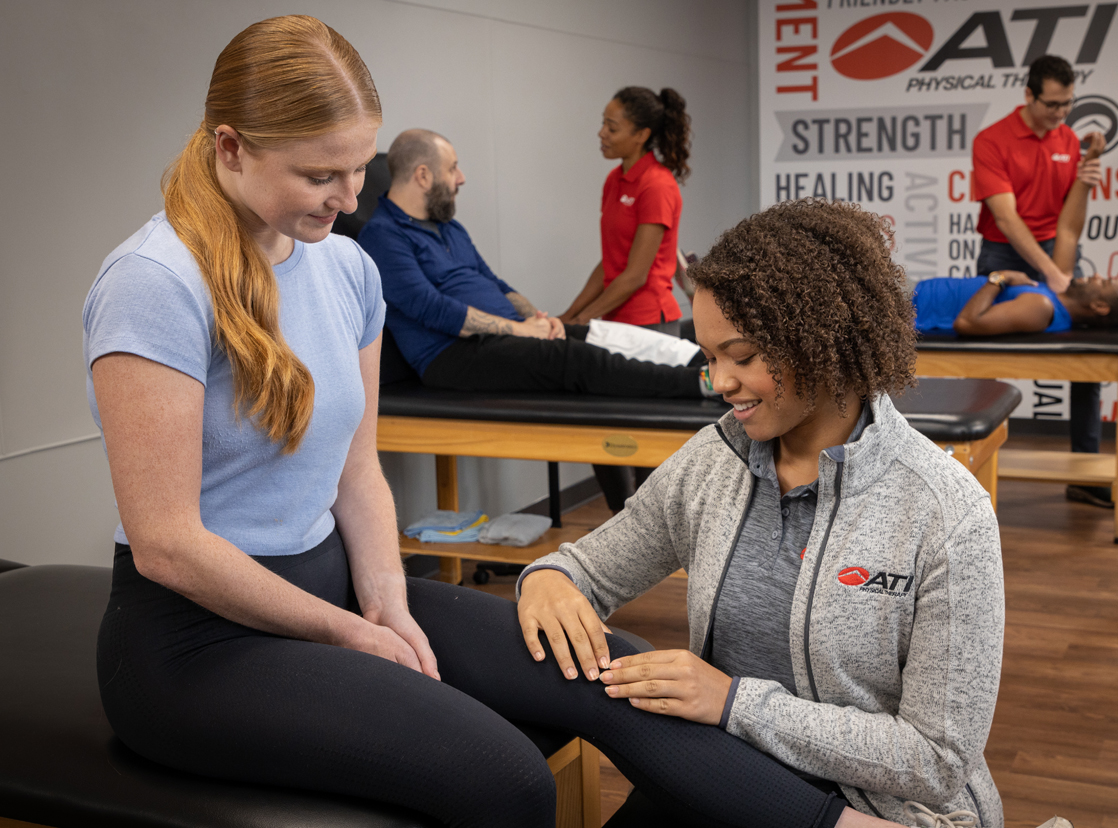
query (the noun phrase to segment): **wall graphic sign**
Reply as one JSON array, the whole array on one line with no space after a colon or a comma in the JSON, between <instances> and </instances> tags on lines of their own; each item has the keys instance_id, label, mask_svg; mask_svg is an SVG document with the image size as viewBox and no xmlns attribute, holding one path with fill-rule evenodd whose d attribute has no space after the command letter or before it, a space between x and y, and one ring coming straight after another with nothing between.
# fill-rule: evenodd
<instances>
[{"instance_id":1,"label":"wall graphic sign","mask_svg":"<svg viewBox=\"0 0 1118 828\"><path fill-rule=\"evenodd\" d=\"M1028 65L1040 54L1059 54L1071 62L1075 71L1077 102L1066 121L1080 136L1098 130L1106 136L1102 183L1092 191L1082 243L1083 271L1118 279L1118 2L1059 2L1041 0L761 0L760 11L761 206L793 198L818 197L856 201L891 220L896 230L895 258L914 278L973 276L980 238L976 231L979 204L972 200L971 146L975 134L1023 104ZM1025 400L1014 416L1066 416L1066 384L1043 382L1043 390L1024 380L1018 383ZM1118 399L1113 387L1103 387L1103 417L1114 420Z\"/></svg>"}]
</instances>

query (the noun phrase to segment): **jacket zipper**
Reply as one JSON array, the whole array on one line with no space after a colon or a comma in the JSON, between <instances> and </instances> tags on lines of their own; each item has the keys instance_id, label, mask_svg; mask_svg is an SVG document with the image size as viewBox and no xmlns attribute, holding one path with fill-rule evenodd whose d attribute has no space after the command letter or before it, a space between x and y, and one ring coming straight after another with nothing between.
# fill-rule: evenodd
<instances>
[{"instance_id":1,"label":"jacket zipper","mask_svg":"<svg viewBox=\"0 0 1118 828\"><path fill-rule=\"evenodd\" d=\"M843 461L837 461L837 468L835 478L835 498L824 535L816 559L807 604L804 625L804 657L812 697L815 702L820 702L810 658L810 622L815 592L822 561L833 525L841 500ZM858 787L854 788L877 817L886 819L871 801L865 791Z\"/></svg>"},{"instance_id":2,"label":"jacket zipper","mask_svg":"<svg viewBox=\"0 0 1118 828\"><path fill-rule=\"evenodd\" d=\"M812 607L821 564L841 499L843 461L838 461L835 479L835 498L826 529L817 555L807 602L804 625L804 655L810 690L814 701L819 704L820 700L815 681L810 656L810 623Z\"/></svg>"},{"instance_id":3,"label":"jacket zipper","mask_svg":"<svg viewBox=\"0 0 1118 828\"><path fill-rule=\"evenodd\" d=\"M713 640L712 634L717 606L726 575L748 514L755 488L751 484L749 496L738 525L717 586L715 595L711 605L710 614L702 648L700 658L709 663L712 654ZM748 463L731 443L725 434L720 424L716 424L716 430L720 437L746 467L747 474L749 474Z\"/></svg>"},{"instance_id":4,"label":"jacket zipper","mask_svg":"<svg viewBox=\"0 0 1118 828\"><path fill-rule=\"evenodd\" d=\"M978 817L979 826L985 825L985 821L983 817L982 812L972 788L969 782L964 786L974 806L975 812Z\"/></svg>"}]
</instances>

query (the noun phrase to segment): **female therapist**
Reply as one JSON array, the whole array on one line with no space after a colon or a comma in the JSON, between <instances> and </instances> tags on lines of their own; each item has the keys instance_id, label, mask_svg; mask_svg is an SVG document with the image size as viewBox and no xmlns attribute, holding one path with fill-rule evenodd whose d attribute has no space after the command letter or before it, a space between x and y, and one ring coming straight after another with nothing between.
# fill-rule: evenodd
<instances>
[{"instance_id":1,"label":"female therapist","mask_svg":"<svg viewBox=\"0 0 1118 828\"><path fill-rule=\"evenodd\" d=\"M622 161L608 176L603 191L601 214L602 257L579 295L561 318L567 324L585 324L595 318L628 323L678 335L681 311L671 292L675 270L679 220L682 203L678 184L689 176L690 117L685 110L685 101L675 90L664 88L659 95L644 87L627 87L619 91L606 106L599 135L603 157Z\"/></svg>"}]
</instances>

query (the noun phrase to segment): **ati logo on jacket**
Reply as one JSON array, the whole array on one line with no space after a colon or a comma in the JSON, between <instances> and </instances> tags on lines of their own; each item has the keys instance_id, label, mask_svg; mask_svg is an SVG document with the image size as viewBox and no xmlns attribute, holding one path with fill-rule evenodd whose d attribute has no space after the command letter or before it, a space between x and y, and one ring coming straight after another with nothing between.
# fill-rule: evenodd
<instances>
[{"instance_id":1,"label":"ati logo on jacket","mask_svg":"<svg viewBox=\"0 0 1118 828\"><path fill-rule=\"evenodd\" d=\"M865 568L858 566L843 568L837 575L837 580L844 585L857 588L861 591L903 597L909 593L913 585L914 575L905 575L880 571L873 575Z\"/></svg>"}]
</instances>

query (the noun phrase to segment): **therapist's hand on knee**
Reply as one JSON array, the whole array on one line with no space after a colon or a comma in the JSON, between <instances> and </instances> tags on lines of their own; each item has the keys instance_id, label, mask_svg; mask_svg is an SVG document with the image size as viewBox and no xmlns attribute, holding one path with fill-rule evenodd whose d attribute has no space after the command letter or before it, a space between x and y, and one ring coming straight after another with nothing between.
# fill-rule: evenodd
<instances>
[{"instance_id":1,"label":"therapist's hand on knee","mask_svg":"<svg viewBox=\"0 0 1118 828\"><path fill-rule=\"evenodd\" d=\"M609 630L601 621L588 601L566 575L554 569L541 569L529 574L522 582L518 610L522 634L534 660L541 661L546 657L540 641L541 632L548 642L562 672L569 680L578 677L575 659L588 679L596 680L602 670L611 663L605 635Z\"/></svg>"},{"instance_id":2,"label":"therapist's hand on knee","mask_svg":"<svg viewBox=\"0 0 1118 828\"><path fill-rule=\"evenodd\" d=\"M617 698L628 698L633 706L645 711L679 717L704 724L719 725L732 682L731 677L687 650L657 650L626 657L613 661L601 677L609 696Z\"/></svg>"}]
</instances>

